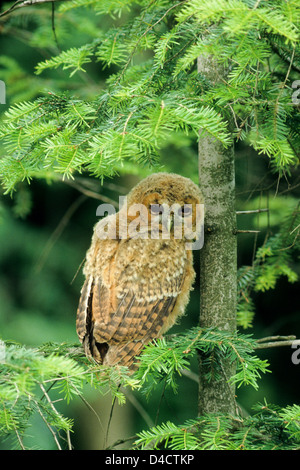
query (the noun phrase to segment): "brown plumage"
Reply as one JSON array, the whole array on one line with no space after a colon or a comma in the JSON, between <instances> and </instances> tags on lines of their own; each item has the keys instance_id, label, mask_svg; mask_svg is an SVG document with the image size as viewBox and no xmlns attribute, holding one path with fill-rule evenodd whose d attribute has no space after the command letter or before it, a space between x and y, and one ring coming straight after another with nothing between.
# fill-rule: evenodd
<instances>
[{"instance_id":1,"label":"brown plumage","mask_svg":"<svg viewBox=\"0 0 300 470\"><path fill-rule=\"evenodd\" d=\"M195 275L192 262L192 251L186 249L186 238L176 239L172 230L169 239L162 239L163 226L162 215L158 216L156 208L163 204L171 205L175 203L180 207L187 203L192 205L192 213L186 215L190 220L190 228L194 228L196 205L202 202L199 189L191 180L175 174L157 173L146 178L133 188L127 197L127 204L117 214L109 216L96 224L91 245L87 253L84 269L85 281L81 293L76 322L78 336L83 345L87 356L91 356L98 362L105 365L119 364L131 367L145 345L167 331L184 312ZM146 210L140 218L139 230L133 234L125 236L122 229L132 223L135 228L138 214L128 209L134 204L143 204ZM154 239L149 236L150 224L154 216L158 222L158 229ZM107 232L107 238L103 239L103 225L110 221ZM140 239L142 232L147 238Z\"/></svg>"}]
</instances>

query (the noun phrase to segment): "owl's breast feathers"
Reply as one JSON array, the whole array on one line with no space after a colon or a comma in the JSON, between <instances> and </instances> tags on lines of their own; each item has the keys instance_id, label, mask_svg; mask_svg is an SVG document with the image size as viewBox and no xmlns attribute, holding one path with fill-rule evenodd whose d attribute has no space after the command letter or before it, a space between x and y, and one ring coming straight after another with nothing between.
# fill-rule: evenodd
<instances>
[{"instance_id":1,"label":"owl's breast feathers","mask_svg":"<svg viewBox=\"0 0 300 470\"><path fill-rule=\"evenodd\" d=\"M84 270L86 279L82 289L77 315L77 332L80 340L83 344L87 356L91 356L98 362L105 365L125 365L130 367L145 345L167 331L184 312L195 275L192 263L192 252L186 251L183 240L126 239L122 240L109 239L103 240L98 238L95 230L90 250L88 250Z\"/></svg>"}]
</instances>

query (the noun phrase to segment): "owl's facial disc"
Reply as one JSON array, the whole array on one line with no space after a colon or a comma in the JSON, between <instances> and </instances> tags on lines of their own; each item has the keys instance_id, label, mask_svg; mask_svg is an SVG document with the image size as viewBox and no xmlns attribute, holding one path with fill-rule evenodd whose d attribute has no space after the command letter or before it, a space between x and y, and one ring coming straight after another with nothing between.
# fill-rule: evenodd
<instances>
[{"instance_id":1,"label":"owl's facial disc","mask_svg":"<svg viewBox=\"0 0 300 470\"><path fill-rule=\"evenodd\" d=\"M163 234L163 238L168 238L168 236L174 238L185 238L185 232L186 228L190 232L192 231L194 216L196 212L196 207L197 201L192 198L186 198L178 201L168 201L168 199L157 193L150 193L145 197L143 202L146 206L148 211L148 221L151 226L152 232L156 233L158 232ZM189 235L186 238L191 239Z\"/></svg>"}]
</instances>

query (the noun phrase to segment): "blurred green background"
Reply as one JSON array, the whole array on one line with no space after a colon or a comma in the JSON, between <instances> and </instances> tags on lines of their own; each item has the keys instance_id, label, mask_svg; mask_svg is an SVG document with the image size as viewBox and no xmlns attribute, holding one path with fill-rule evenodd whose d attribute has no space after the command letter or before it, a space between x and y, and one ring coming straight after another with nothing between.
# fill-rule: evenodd
<instances>
[{"instance_id":1,"label":"blurred green background","mask_svg":"<svg viewBox=\"0 0 300 470\"><path fill-rule=\"evenodd\" d=\"M78 342L75 327L76 310L83 278L81 266L91 239L93 225L97 222L96 209L101 201L84 195L67 181L49 184L36 180L29 185L25 182L19 185L13 197L2 195L0 203L0 338L15 341L33 347L49 341L60 342ZM79 73L70 78L68 71L57 69L38 76L33 72L37 63L59 52L51 28L51 4L18 10L0 22L1 53L0 58L0 79L5 81L7 90L7 105L0 105L1 114L13 103L32 99L49 91L67 90L81 98L92 99L104 85L104 80L115 68L102 70L100 63L87 66L87 74ZM267 158L258 155L244 143L237 143L236 148L236 165L237 211L269 207L269 214L245 215L238 217L239 229L261 230L258 236L251 234L238 234L238 265L251 265L255 249L262 245L267 233L276 233L287 210L295 205L300 193L299 176L293 174L287 179L278 180L278 175L272 173ZM184 376L178 379L178 394L159 386L147 401L141 392L128 393L126 406L115 406L109 438L110 444L121 438L129 438L137 432L154 424L169 420L179 423L197 414L197 382ZM238 390L238 403L249 413L253 404L264 399L282 406L299 402L300 365L294 365L291 360L292 348L286 347L258 351L259 358L268 359L272 373L261 378L259 391L248 388ZM253 328L245 331L258 338L273 335L300 335L299 308L299 283L291 284L282 277L274 290L254 295L256 314ZM87 387L85 397L90 407L78 398L62 408L63 413L74 419L74 433L71 441L76 449L101 449L111 404L110 397L102 397ZM55 17L58 45L65 50L70 47L82 45L97 35L97 23L101 20L87 10L78 9ZM161 151L161 163L167 171L173 171L197 180L197 144L194 139L178 134L177 142ZM90 189L116 201L120 195L124 194L149 170L126 167L123 173L101 184L95 180L77 179L80 184L89 185ZM196 283L186 315L171 332L181 331L198 324L199 304L199 253L195 252ZM31 423L27 445L50 449L54 448L52 436L39 418L35 417ZM299 274L299 260L295 258L293 269ZM197 374L197 364L194 358L191 369ZM0 443L1 449L6 448L6 443Z\"/></svg>"}]
</instances>

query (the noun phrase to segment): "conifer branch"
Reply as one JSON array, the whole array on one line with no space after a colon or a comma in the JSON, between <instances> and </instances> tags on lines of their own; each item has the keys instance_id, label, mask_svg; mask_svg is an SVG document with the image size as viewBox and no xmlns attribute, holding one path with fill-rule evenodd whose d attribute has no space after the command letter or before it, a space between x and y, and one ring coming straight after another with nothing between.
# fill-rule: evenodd
<instances>
[{"instance_id":1,"label":"conifer branch","mask_svg":"<svg viewBox=\"0 0 300 470\"><path fill-rule=\"evenodd\" d=\"M272 170L283 176L299 163L299 136L297 108L291 101L289 82L299 67L299 58L294 46L298 39L298 11L294 2L271 2L232 0L200 0L182 1L160 0L135 2L134 17L130 14L132 0L72 0L60 7L62 31L70 9L89 6L104 19L91 28L90 42L72 47L59 35L61 52L38 64L39 98L15 103L4 115L0 127L0 137L3 153L0 162L0 176L6 194L16 190L20 182L28 182L36 178L63 182L83 194L65 215L46 248L58 237L71 214L86 197L118 205L98 192L98 185L85 183L92 176L101 180L116 174L134 171L142 174L144 165L155 168L164 150L175 146L183 133L191 140L199 138L199 128L228 149L234 140L244 140L258 152L269 158ZM182 334L163 338L147 346L140 357L140 368L134 376L129 376L127 370L106 368L86 361L80 345L46 344L35 350L7 343L5 361L0 361L0 433L5 437L13 435L18 447L24 449L29 417L38 412L59 449L66 444L60 439L61 430L67 434L66 445L71 448L70 433L74 423L59 413L52 395L54 385L67 402L78 396L91 409L81 391L86 382L102 393L110 389L113 398L124 404L127 389L141 389L149 395L162 380L166 387L177 390L177 378L182 375L197 379L190 370L191 359L200 351L205 368L205 380L225 380L228 393L228 379L238 387L250 385L256 389L262 374L268 372L268 363L256 356L257 349L299 345L300 340L292 336L275 336L258 339L240 333L221 331L217 328L193 328ZM275 442L278 448L299 448L300 436L299 423L300 409L296 406L279 409L266 403L258 405L253 416L236 418L218 413L186 421L181 425L169 422L154 426L151 418L135 403L136 407L147 422L148 428L135 438L134 448L207 449L270 449ZM237 326L249 328L255 316L255 303L251 294L275 288L280 277L285 276L291 283L299 279L292 259L299 249L300 214L295 206L281 222L278 234L269 235L258 250L251 266L240 267L237 283ZM89 65L99 61L108 77L94 93L94 99L85 99L65 92L40 95L43 73L58 68L88 76ZM216 83L216 75L208 77L204 70L196 74L196 59L201 55L213 57L221 68L225 65L229 68L228 76ZM0 15L3 19L18 9L60 0L19 0ZM58 46L52 8L52 24L47 25L47 36ZM231 378L223 366L224 360L238 367ZM45 32L40 24L32 33L33 43ZM121 20L106 22L106 15L118 15L126 11ZM258 214L269 209L237 211L237 214ZM230 308L227 322L233 322L236 308ZM54 86L61 90L61 84L54 78ZM235 231L258 234L258 230ZM17 192L19 199L25 200L21 192ZM232 129L226 124L233 119ZM215 174L220 174L220 167L216 167ZM76 176L83 173L86 179Z\"/></svg>"}]
</instances>

